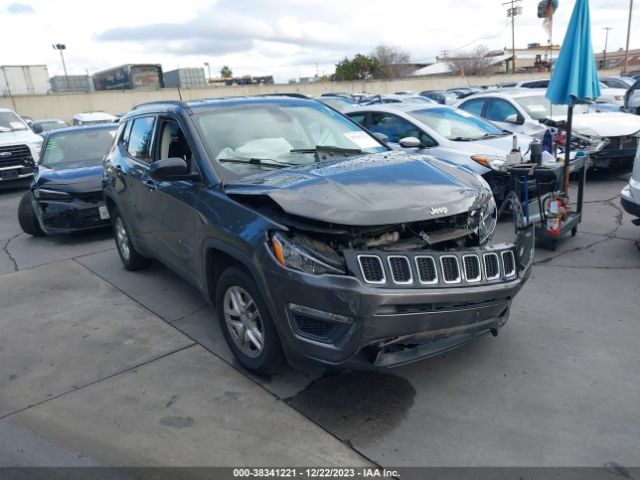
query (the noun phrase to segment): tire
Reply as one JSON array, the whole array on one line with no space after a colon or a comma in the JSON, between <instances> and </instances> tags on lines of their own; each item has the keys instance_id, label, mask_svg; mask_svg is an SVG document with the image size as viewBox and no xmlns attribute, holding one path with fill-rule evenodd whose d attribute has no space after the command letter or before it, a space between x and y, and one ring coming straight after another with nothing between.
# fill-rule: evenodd
<instances>
[{"instance_id":1,"label":"tire","mask_svg":"<svg viewBox=\"0 0 640 480\"><path fill-rule=\"evenodd\" d=\"M32 204L33 194L30 190L24 194L19 204L18 211L18 218L20 226L24 232L35 237L43 237L45 234L40 225L35 211Z\"/></svg>"},{"instance_id":2,"label":"tire","mask_svg":"<svg viewBox=\"0 0 640 480\"><path fill-rule=\"evenodd\" d=\"M130 239L129 232L119 211L116 206L111 213L115 241L119 256L124 266L127 270L134 271L146 268L152 260L140 254L136 249Z\"/></svg>"},{"instance_id":3,"label":"tire","mask_svg":"<svg viewBox=\"0 0 640 480\"><path fill-rule=\"evenodd\" d=\"M284 357L277 330L268 310L256 286L255 282L245 270L237 267L230 267L223 272L218 281L216 288L216 307L220 325L228 345L237 359L246 369L259 374L270 374L283 363ZM257 347L258 340L261 340L261 348Z\"/></svg>"}]
</instances>

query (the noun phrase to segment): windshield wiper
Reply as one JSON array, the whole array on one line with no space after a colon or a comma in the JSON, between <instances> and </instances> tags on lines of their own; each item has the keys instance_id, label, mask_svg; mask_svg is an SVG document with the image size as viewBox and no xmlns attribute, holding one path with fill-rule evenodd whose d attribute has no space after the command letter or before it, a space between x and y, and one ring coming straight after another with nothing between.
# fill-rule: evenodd
<instances>
[{"instance_id":1,"label":"windshield wiper","mask_svg":"<svg viewBox=\"0 0 640 480\"><path fill-rule=\"evenodd\" d=\"M322 160L326 160L330 157L335 157L336 155L340 155L346 157L363 154L362 150L358 149L338 147L334 146L316 145L316 148L300 149L291 149L289 153L314 153L316 162L320 162Z\"/></svg>"},{"instance_id":2,"label":"windshield wiper","mask_svg":"<svg viewBox=\"0 0 640 480\"><path fill-rule=\"evenodd\" d=\"M246 159L218 159L219 162L248 164L278 168L284 168L290 166L300 166L300 164L289 163L285 162L279 162L271 159L251 158Z\"/></svg>"},{"instance_id":3,"label":"windshield wiper","mask_svg":"<svg viewBox=\"0 0 640 480\"><path fill-rule=\"evenodd\" d=\"M482 137L457 137L449 139L452 141L465 141L463 142L475 141Z\"/></svg>"}]
</instances>

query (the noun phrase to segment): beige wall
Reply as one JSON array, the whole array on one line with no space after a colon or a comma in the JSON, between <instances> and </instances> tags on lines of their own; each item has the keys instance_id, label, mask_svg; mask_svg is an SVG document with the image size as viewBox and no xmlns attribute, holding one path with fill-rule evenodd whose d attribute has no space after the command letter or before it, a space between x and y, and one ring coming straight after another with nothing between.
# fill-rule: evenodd
<instances>
[{"instance_id":1,"label":"beige wall","mask_svg":"<svg viewBox=\"0 0 640 480\"><path fill-rule=\"evenodd\" d=\"M295 92L310 95L319 95L326 92L352 92L365 91L375 93L392 93L396 91L411 90L417 92L430 89L442 89L463 86L484 85L548 77L548 73L534 74L504 75L469 77L424 77L389 81L345 82L281 85L262 85L219 87L207 87L180 91L184 100L215 97L251 95L269 93ZM177 89L163 89L155 91L129 90L123 91L104 91L89 93L67 94L55 94L35 96L0 97L0 107L10 108L22 115L29 116L35 119L58 118L68 121L77 113L89 111L104 111L114 114L127 112L136 104L158 100L179 99ZM613 74L618 72L601 72Z\"/></svg>"}]
</instances>

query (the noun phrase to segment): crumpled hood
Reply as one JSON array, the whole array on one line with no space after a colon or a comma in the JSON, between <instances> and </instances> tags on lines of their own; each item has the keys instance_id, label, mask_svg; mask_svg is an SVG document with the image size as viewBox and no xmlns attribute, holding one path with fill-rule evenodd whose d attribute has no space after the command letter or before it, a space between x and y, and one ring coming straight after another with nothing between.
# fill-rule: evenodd
<instances>
[{"instance_id":1,"label":"crumpled hood","mask_svg":"<svg viewBox=\"0 0 640 480\"><path fill-rule=\"evenodd\" d=\"M501 137L491 138L484 140L480 140L469 142L455 142L451 141L451 147L469 153L470 155L479 154L505 156L511 152L513 144L513 134L509 134ZM531 136L523 134L515 134L517 138L519 147L522 152L527 152L530 143L534 140Z\"/></svg>"},{"instance_id":2,"label":"crumpled hood","mask_svg":"<svg viewBox=\"0 0 640 480\"><path fill-rule=\"evenodd\" d=\"M488 189L486 182L466 168L425 155L410 155L403 152L385 152L360 156L349 159L307 165L258 174L229 182L226 191L230 196L249 195L264 195L269 197L289 214L334 224L358 226L374 226L426 220L468 211L483 189Z\"/></svg>"},{"instance_id":3,"label":"crumpled hood","mask_svg":"<svg viewBox=\"0 0 640 480\"><path fill-rule=\"evenodd\" d=\"M16 131L10 131L8 132L0 131L0 146L7 145L23 144L27 144L42 143L43 140L42 137L34 133L30 130L18 130Z\"/></svg>"},{"instance_id":4,"label":"crumpled hood","mask_svg":"<svg viewBox=\"0 0 640 480\"><path fill-rule=\"evenodd\" d=\"M62 190L71 192L75 191L84 192L98 191L102 189L103 165L79 168L54 170L45 166L40 165L37 170L34 180L38 186L58 186Z\"/></svg>"},{"instance_id":5,"label":"crumpled hood","mask_svg":"<svg viewBox=\"0 0 640 480\"><path fill-rule=\"evenodd\" d=\"M614 137L632 135L640 131L640 116L622 112L602 112L598 113L593 113L575 114L573 117L573 130L581 134L592 137ZM554 117L554 120L566 120L566 117Z\"/></svg>"}]
</instances>

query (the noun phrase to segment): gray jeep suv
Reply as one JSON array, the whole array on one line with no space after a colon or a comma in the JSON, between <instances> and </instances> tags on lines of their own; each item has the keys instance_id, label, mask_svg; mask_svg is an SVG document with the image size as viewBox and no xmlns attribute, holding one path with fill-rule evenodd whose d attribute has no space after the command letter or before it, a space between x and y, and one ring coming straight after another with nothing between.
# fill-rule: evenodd
<instances>
[{"instance_id":1,"label":"gray jeep suv","mask_svg":"<svg viewBox=\"0 0 640 480\"><path fill-rule=\"evenodd\" d=\"M114 227L117 248L125 269L141 269L154 257L195 285L216 307L222 330L233 353L246 368L262 374L271 371L285 359L294 365L311 361L333 366L384 367L410 362L454 348L489 332L494 334L507 320L512 300L528 277L533 257L533 232L517 223L512 243L490 244L497 218L495 202L486 181L466 168L427 156L394 151L356 123L320 102L294 95L270 96L143 104L124 116L104 165L104 196Z\"/></svg>"}]
</instances>

